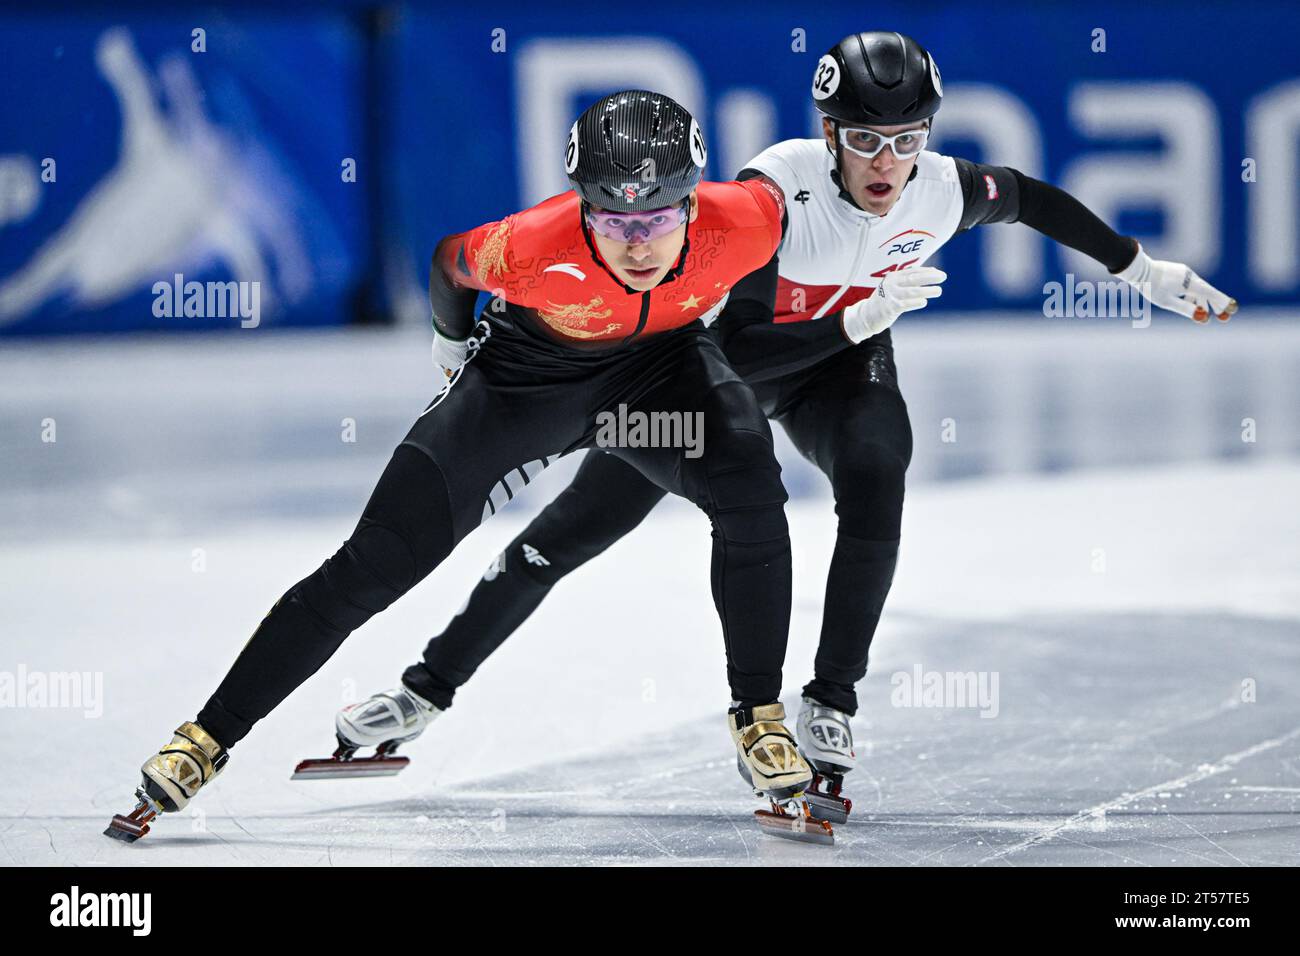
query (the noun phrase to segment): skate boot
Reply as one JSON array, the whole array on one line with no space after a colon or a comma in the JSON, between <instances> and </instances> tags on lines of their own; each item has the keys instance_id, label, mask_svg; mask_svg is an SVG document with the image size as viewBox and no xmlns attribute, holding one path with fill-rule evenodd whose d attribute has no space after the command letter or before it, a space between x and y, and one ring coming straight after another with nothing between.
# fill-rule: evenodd
<instances>
[{"instance_id":1,"label":"skate boot","mask_svg":"<svg viewBox=\"0 0 1300 956\"><path fill-rule=\"evenodd\" d=\"M768 798L772 811L755 811L755 818L764 832L808 842L833 843L833 832L829 823L813 817L803 795L812 778L812 771L800 753L794 738L782 722L785 716L783 704L776 702L749 708L733 707L728 712L728 722L737 751L737 769L758 796Z\"/></svg>"},{"instance_id":2,"label":"skate boot","mask_svg":"<svg viewBox=\"0 0 1300 956\"><path fill-rule=\"evenodd\" d=\"M396 775L409 764L409 758L392 755L400 744L416 739L442 710L402 685L397 688L379 693L366 700L343 707L336 715L335 724L338 747L330 758L303 760L297 766L291 779L352 778ZM376 747L373 756L358 758L354 754L363 747Z\"/></svg>"},{"instance_id":3,"label":"skate boot","mask_svg":"<svg viewBox=\"0 0 1300 956\"><path fill-rule=\"evenodd\" d=\"M157 814L178 811L184 808L199 789L220 773L229 758L228 753L198 723L186 722L176 729L173 740L142 765L142 784L136 791L138 806L128 815L115 815L104 834L132 844L149 831L149 823Z\"/></svg>"},{"instance_id":4,"label":"skate boot","mask_svg":"<svg viewBox=\"0 0 1300 956\"><path fill-rule=\"evenodd\" d=\"M813 769L813 779L806 792L806 798L815 815L834 823L846 823L852 807L851 801L841 795L844 775L855 767L856 762L849 716L843 712L805 696L797 721L797 734L800 747Z\"/></svg>"}]
</instances>

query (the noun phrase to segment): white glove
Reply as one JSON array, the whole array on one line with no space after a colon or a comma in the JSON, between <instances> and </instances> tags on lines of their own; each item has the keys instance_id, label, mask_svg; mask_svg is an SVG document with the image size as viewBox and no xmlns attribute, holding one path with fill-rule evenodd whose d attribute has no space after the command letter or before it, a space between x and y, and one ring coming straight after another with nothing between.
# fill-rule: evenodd
<instances>
[{"instance_id":1,"label":"white glove","mask_svg":"<svg viewBox=\"0 0 1300 956\"><path fill-rule=\"evenodd\" d=\"M457 341L442 335L435 327L432 348L432 356L435 367L441 371L446 379L450 379L459 368L465 363L469 345L469 339Z\"/></svg>"},{"instance_id":2,"label":"white glove","mask_svg":"<svg viewBox=\"0 0 1300 956\"><path fill-rule=\"evenodd\" d=\"M920 266L893 271L886 274L870 297L853 304L843 310L842 327L847 338L856 344L889 328L903 312L924 308L929 300L941 296L940 284L947 278L946 273L934 267Z\"/></svg>"},{"instance_id":3,"label":"white glove","mask_svg":"<svg viewBox=\"0 0 1300 956\"><path fill-rule=\"evenodd\" d=\"M1208 284L1186 265L1175 262L1151 259L1139 246L1136 257L1130 265L1116 275L1136 288L1155 305L1191 318L1198 323L1207 323L1212 311L1222 323L1238 310L1237 302Z\"/></svg>"}]
</instances>

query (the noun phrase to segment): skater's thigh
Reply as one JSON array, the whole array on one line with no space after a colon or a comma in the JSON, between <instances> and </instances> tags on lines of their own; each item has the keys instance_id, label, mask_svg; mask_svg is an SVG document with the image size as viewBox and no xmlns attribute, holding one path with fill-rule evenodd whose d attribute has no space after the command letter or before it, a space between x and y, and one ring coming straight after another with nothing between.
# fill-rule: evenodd
<instances>
[{"instance_id":1,"label":"skater's thigh","mask_svg":"<svg viewBox=\"0 0 1300 956\"><path fill-rule=\"evenodd\" d=\"M620 429L612 453L627 462L661 488L699 503L707 493L707 477L763 459L775 464L769 425L750 386L735 373L714 340L705 334L680 353L671 372L629 406L627 429Z\"/></svg>"},{"instance_id":2,"label":"skater's thigh","mask_svg":"<svg viewBox=\"0 0 1300 956\"><path fill-rule=\"evenodd\" d=\"M828 368L815 386L804 390L778 419L797 450L834 481L838 463L880 458L899 463L905 468L910 461L912 452L912 434L907 408L891 374L881 374L882 362L892 373L892 354L854 355Z\"/></svg>"},{"instance_id":3,"label":"skater's thigh","mask_svg":"<svg viewBox=\"0 0 1300 956\"><path fill-rule=\"evenodd\" d=\"M418 450L430 459L442 479L429 492L446 494L454 542L458 542L483 521L500 511L539 473L582 438L586 425L585 411L573 398L554 388L527 389L516 387L508 389L493 387L473 362L463 368L458 382L423 412L400 445Z\"/></svg>"},{"instance_id":4,"label":"skater's thigh","mask_svg":"<svg viewBox=\"0 0 1300 956\"><path fill-rule=\"evenodd\" d=\"M634 446L612 449L613 453L637 469L659 487L693 502L711 515L735 511L743 525L747 517L756 521L760 513L775 508L778 524L784 522L781 509L787 497L780 476L780 466L775 457L769 425L748 386L738 380L716 384L709 392L694 399L696 405L692 412L694 433L691 440L675 447Z\"/></svg>"}]
</instances>

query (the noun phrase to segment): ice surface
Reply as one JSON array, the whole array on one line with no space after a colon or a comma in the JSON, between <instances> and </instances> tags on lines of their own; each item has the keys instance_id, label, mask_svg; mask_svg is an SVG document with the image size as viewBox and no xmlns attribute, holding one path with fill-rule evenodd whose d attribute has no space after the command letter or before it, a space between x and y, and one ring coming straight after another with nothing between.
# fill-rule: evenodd
<instances>
[{"instance_id":1,"label":"ice surface","mask_svg":"<svg viewBox=\"0 0 1300 956\"><path fill-rule=\"evenodd\" d=\"M709 598L707 522L674 501L606 556L575 573L462 692L455 706L408 752L414 763L400 777L376 780L289 782L296 760L330 752L332 712L345 701L388 686L459 605L491 558L564 478L560 473L475 534L428 581L351 637L336 656L235 750L226 773L183 814L163 819L134 847L101 836L110 815L129 809L140 762L204 701L270 603L342 541L414 402L400 387L418 372L396 338L344 343L301 336L273 362L260 350L206 346L186 371L174 367L176 345L114 343L89 356L81 346L0 356L0 384L6 474L0 489L0 674L78 672L102 675L102 699L74 707L0 706L0 865L673 863L1291 865L1300 857L1300 464L1293 441L1296 411L1234 379L1221 402L1197 396L1224 431L1256 407L1275 444L1226 456L1191 425L1158 456L1113 454L1082 470L995 467L959 482L913 482L905 511L904 552L854 724L862 764L848 788L857 808L830 850L762 836L747 817L758 805L738 779L723 719L726 697L721 643ZM788 708L811 670L835 518L814 477L789 510L796 552L794 624L787 666ZM915 670L997 676L996 706L898 706ZM903 366L922 461L941 462L932 380ZM394 362L393 377L296 382L292 353L301 348L303 365ZM1113 398L1079 390L1068 406L1093 436ZM1170 426L1133 409L1113 427L1168 437ZM47 414L60 422L56 445L31 443ZM339 422L350 413L359 423L357 443L339 443ZM1276 364L1294 360L1295 343L1269 350ZM957 355L959 344L934 341L934 352Z\"/></svg>"}]
</instances>

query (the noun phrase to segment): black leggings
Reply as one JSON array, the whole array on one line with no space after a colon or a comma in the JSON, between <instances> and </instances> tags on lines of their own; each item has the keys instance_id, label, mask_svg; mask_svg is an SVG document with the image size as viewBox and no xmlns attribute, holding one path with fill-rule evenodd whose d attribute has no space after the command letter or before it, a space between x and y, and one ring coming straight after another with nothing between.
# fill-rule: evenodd
<instances>
[{"instance_id":1,"label":"black leggings","mask_svg":"<svg viewBox=\"0 0 1300 956\"><path fill-rule=\"evenodd\" d=\"M839 530L827 580L821 636L812 680L804 688L804 694L851 714L856 712L855 684L865 675L869 650L893 576L899 545L905 474L913 447L906 406L898 390L890 340L884 336L840 353L799 374L756 389L766 408L788 433L796 447L831 479ZM402 681L438 706L450 707L454 694L496 648L528 618L562 577L602 552L635 528L664 496L664 491L614 455L590 451L571 484L510 543L474 590L464 610L428 643L421 661L405 670Z\"/></svg>"},{"instance_id":2,"label":"black leggings","mask_svg":"<svg viewBox=\"0 0 1300 956\"><path fill-rule=\"evenodd\" d=\"M784 511L785 495L767 421L752 391L734 373L703 328L690 327L610 357L596 357L576 378L571 369L559 369L555 381L520 382L519 366L496 359L494 338L462 373L461 380L419 418L386 467L354 531L336 554L283 595L264 619L196 720L221 744L230 747L330 658L347 636L426 577L467 534L502 507L548 463L564 451L593 444L599 412L625 405L629 411L703 413L703 454L691 458L688 448L619 447L613 450L647 486L680 494L698 505L713 523L713 593L722 623L732 697L747 704L767 703L779 697L790 610L790 545ZM618 502L602 488L612 507Z\"/></svg>"}]
</instances>

